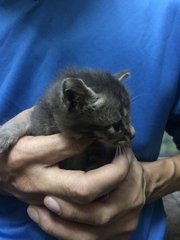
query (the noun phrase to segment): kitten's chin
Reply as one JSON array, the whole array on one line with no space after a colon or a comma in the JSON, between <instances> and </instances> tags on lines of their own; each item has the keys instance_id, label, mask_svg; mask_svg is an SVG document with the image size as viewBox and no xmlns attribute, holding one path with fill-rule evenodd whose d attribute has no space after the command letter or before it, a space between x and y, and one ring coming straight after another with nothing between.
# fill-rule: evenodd
<instances>
[{"instance_id":1,"label":"kitten's chin","mask_svg":"<svg viewBox=\"0 0 180 240\"><path fill-rule=\"evenodd\" d=\"M118 143L118 147L121 147L119 148L123 149L131 147L131 141L122 141Z\"/></svg>"},{"instance_id":2,"label":"kitten's chin","mask_svg":"<svg viewBox=\"0 0 180 240\"><path fill-rule=\"evenodd\" d=\"M106 141L102 142L102 143L106 145L108 147L114 148L118 147L122 148L126 148L131 146L131 141L130 140L128 141L123 141L109 142L104 142Z\"/></svg>"}]
</instances>

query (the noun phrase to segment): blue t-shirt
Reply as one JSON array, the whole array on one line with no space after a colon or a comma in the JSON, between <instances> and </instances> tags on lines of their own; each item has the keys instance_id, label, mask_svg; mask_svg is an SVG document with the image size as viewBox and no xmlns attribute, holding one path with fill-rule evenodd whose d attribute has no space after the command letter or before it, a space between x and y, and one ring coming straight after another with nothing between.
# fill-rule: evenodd
<instances>
[{"instance_id":1,"label":"blue t-shirt","mask_svg":"<svg viewBox=\"0 0 180 240\"><path fill-rule=\"evenodd\" d=\"M142 161L152 161L157 160L163 135L165 128L173 135L175 143L180 144L180 22L180 0L113 0L109 1L99 0L68 0L64 1L54 0L0 0L0 123L4 122L19 112L31 106L36 102L59 71L68 66L89 67L116 73L123 69L130 69L132 75L131 79L126 81L127 86L131 94L132 102L132 123L136 130L136 136L133 143L133 149L138 159ZM0 196L0 240L7 240L14 239L21 240L52 239L48 235L40 230L28 217L26 213L26 205L12 197ZM141 213L140 222L132 237L133 240L162 240L165 232L166 220L161 200L144 207Z\"/></svg>"}]
</instances>

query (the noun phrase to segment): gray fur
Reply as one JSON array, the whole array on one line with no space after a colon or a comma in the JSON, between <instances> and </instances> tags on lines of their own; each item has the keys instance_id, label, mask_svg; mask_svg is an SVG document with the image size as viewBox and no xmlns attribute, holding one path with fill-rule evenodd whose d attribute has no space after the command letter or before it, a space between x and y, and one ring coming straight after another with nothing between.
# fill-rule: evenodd
<instances>
[{"instance_id":1,"label":"gray fur","mask_svg":"<svg viewBox=\"0 0 180 240\"><path fill-rule=\"evenodd\" d=\"M19 138L25 135L28 135L29 121L27 120L28 121L23 121L9 122L5 124L1 127L0 128L0 153L4 153L5 152L17 142Z\"/></svg>"},{"instance_id":2,"label":"gray fur","mask_svg":"<svg viewBox=\"0 0 180 240\"><path fill-rule=\"evenodd\" d=\"M107 163L112 159L114 153L113 149L117 146L122 146L126 143L129 143L134 134L133 129L130 123L130 102L128 94L125 88L118 79L121 80L128 75L128 72L123 72L116 77L115 77L109 73L88 70L69 69L60 75L37 104L31 114L29 121L23 124L17 123L6 124L0 128L0 152L4 152L11 146L16 143L19 138L27 134L35 136L38 135L48 135L56 133L60 133L77 138L84 137L94 140L92 145L88 148L86 152L82 154L78 157L79 161L73 157L62 164L64 168L73 169L90 169L92 165L97 166ZM97 158L105 160L97 162Z\"/></svg>"}]
</instances>

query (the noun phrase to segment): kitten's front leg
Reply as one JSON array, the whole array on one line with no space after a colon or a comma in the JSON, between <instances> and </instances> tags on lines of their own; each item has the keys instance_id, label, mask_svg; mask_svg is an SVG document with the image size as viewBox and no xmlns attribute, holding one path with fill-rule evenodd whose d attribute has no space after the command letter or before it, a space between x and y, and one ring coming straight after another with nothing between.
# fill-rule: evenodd
<instances>
[{"instance_id":1,"label":"kitten's front leg","mask_svg":"<svg viewBox=\"0 0 180 240\"><path fill-rule=\"evenodd\" d=\"M30 124L29 123L29 119L25 119L27 120L14 120L6 123L0 127L0 153L3 153L9 150L18 140L20 138L28 133Z\"/></svg>"}]
</instances>

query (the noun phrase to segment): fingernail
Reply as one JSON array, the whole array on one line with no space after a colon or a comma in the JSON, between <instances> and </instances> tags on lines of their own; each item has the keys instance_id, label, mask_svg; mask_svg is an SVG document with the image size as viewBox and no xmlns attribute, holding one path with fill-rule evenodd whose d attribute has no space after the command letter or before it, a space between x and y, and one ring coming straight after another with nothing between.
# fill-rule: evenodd
<instances>
[{"instance_id":1,"label":"fingernail","mask_svg":"<svg viewBox=\"0 0 180 240\"><path fill-rule=\"evenodd\" d=\"M59 213L60 211L60 206L56 199L53 197L45 197L44 202L45 206L50 210L56 213Z\"/></svg>"},{"instance_id":2,"label":"fingernail","mask_svg":"<svg viewBox=\"0 0 180 240\"><path fill-rule=\"evenodd\" d=\"M37 209L34 207L28 207L27 211L29 216L34 222L38 223L39 221L39 217Z\"/></svg>"}]
</instances>

